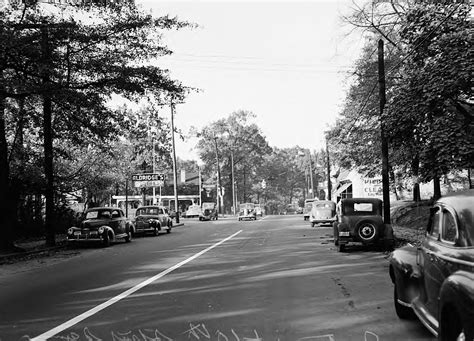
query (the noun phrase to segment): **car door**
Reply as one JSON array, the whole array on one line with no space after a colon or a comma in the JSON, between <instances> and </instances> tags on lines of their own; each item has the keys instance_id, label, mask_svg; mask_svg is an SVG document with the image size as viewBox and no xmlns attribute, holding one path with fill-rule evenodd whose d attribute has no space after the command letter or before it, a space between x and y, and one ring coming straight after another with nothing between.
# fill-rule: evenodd
<instances>
[{"instance_id":1,"label":"car door","mask_svg":"<svg viewBox=\"0 0 474 341\"><path fill-rule=\"evenodd\" d=\"M417 261L423 274L422 279L422 286L419 298L421 302L432 316L436 316L436 311L437 305L435 301L436 297L434 293L439 286L440 275L434 260L434 254L439 249L442 212L441 207L435 206L431 212L430 221L428 226L426 235L421 246L418 250Z\"/></svg>"},{"instance_id":2,"label":"car door","mask_svg":"<svg viewBox=\"0 0 474 341\"><path fill-rule=\"evenodd\" d=\"M112 210L111 221L115 234L121 234L125 233L125 220L120 210L116 209Z\"/></svg>"}]
</instances>

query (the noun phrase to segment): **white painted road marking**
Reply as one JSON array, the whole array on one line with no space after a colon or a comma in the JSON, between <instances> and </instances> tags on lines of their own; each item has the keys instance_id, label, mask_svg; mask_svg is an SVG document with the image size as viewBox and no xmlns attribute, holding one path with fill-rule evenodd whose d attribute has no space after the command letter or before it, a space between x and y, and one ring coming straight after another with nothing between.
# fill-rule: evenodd
<instances>
[{"instance_id":1,"label":"white painted road marking","mask_svg":"<svg viewBox=\"0 0 474 341\"><path fill-rule=\"evenodd\" d=\"M183 261L142 282L120 294L97 306L75 317L52 329L42 334L31 339L34 341L39 341L46 340L75 325L87 318L114 304L146 286L168 274L216 247L231 239L241 233L244 230L239 230L239 231L209 247L203 250Z\"/></svg>"}]
</instances>

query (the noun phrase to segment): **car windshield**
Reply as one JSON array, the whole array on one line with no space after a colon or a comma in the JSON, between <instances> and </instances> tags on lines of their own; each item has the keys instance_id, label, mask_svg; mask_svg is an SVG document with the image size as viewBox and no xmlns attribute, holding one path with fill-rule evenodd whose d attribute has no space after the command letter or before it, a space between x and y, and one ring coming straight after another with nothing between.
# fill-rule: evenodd
<instances>
[{"instance_id":1,"label":"car windshield","mask_svg":"<svg viewBox=\"0 0 474 341\"><path fill-rule=\"evenodd\" d=\"M145 208L139 208L136 212L136 214L137 216L142 215L158 215L159 213L159 208L153 207L149 207Z\"/></svg>"},{"instance_id":2,"label":"car windshield","mask_svg":"<svg viewBox=\"0 0 474 341\"><path fill-rule=\"evenodd\" d=\"M313 205L313 207L320 209L334 209L335 207L336 206L332 203L315 202Z\"/></svg>"},{"instance_id":3,"label":"car windshield","mask_svg":"<svg viewBox=\"0 0 474 341\"><path fill-rule=\"evenodd\" d=\"M246 209L254 209L254 204L250 203L243 203L245 204L240 204L240 208L241 210Z\"/></svg>"},{"instance_id":4,"label":"car windshield","mask_svg":"<svg viewBox=\"0 0 474 341\"><path fill-rule=\"evenodd\" d=\"M110 218L111 215L110 210L91 210L93 211L88 211L86 214L85 219L99 219Z\"/></svg>"}]
</instances>

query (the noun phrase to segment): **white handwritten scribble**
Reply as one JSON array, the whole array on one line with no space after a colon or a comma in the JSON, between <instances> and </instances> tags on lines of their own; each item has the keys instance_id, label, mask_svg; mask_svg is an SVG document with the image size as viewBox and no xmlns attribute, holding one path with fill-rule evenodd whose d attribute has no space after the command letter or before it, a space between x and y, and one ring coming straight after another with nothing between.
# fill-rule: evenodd
<instances>
[{"instance_id":1,"label":"white handwritten scribble","mask_svg":"<svg viewBox=\"0 0 474 341\"><path fill-rule=\"evenodd\" d=\"M367 339L368 335L375 337L375 340L378 341L379 341L379 339L378 335L374 333L369 331L365 331L364 336L364 341L370 341Z\"/></svg>"},{"instance_id":2,"label":"white handwritten scribble","mask_svg":"<svg viewBox=\"0 0 474 341\"><path fill-rule=\"evenodd\" d=\"M191 338L191 336L195 337L198 341L202 336L210 340L211 336L205 325L201 323L202 324L195 325L192 323L189 324L190 327L191 328L181 334L188 334L188 338Z\"/></svg>"},{"instance_id":3,"label":"white handwritten scribble","mask_svg":"<svg viewBox=\"0 0 474 341\"><path fill-rule=\"evenodd\" d=\"M110 338L103 339L97 336L86 326L81 332L71 332L68 334L52 336L51 340L66 341L168 341L181 340L182 338L174 338L166 335L157 329L143 329L123 331L110 331ZM187 339L207 341L213 340L220 341L262 341L265 339L259 336L257 330L253 330L254 335L250 337L241 337L234 329L230 329L230 334L218 329L208 329L204 323L189 323L189 328L178 335L185 335ZM299 338L297 341L336 341L335 334L324 334ZM376 333L369 331L364 331L364 341L379 341L379 337ZM30 341L33 339L26 335L19 339L19 341ZM281 341L278 337L274 341ZM212 333L210 330L216 330ZM1 337L0 341L3 341Z\"/></svg>"}]
</instances>

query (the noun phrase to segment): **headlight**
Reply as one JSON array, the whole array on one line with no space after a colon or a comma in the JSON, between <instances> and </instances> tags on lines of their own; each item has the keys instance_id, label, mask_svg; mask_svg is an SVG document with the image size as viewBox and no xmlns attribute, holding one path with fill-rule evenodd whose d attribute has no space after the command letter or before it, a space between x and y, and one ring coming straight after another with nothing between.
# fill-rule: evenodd
<instances>
[{"instance_id":1,"label":"headlight","mask_svg":"<svg viewBox=\"0 0 474 341\"><path fill-rule=\"evenodd\" d=\"M105 228L102 226L101 225L98 229L98 233L101 234L105 231Z\"/></svg>"},{"instance_id":2,"label":"headlight","mask_svg":"<svg viewBox=\"0 0 474 341\"><path fill-rule=\"evenodd\" d=\"M74 230L74 228L72 227L68 229L67 233L69 234L73 234Z\"/></svg>"}]
</instances>

